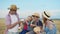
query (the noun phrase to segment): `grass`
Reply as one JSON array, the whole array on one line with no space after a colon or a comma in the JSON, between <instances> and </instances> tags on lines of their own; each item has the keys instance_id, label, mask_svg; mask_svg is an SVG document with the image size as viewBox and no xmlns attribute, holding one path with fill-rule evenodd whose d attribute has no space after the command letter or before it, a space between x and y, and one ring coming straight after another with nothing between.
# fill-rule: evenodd
<instances>
[{"instance_id":1,"label":"grass","mask_svg":"<svg viewBox=\"0 0 60 34\"><path fill-rule=\"evenodd\" d=\"M5 26L5 19L0 19L0 34L4 34Z\"/></svg>"},{"instance_id":2,"label":"grass","mask_svg":"<svg viewBox=\"0 0 60 34\"><path fill-rule=\"evenodd\" d=\"M5 24L5 19L0 18L0 34L4 34L4 31L6 27ZM60 20L53 20L56 25L56 26L59 32L60 30Z\"/></svg>"},{"instance_id":3,"label":"grass","mask_svg":"<svg viewBox=\"0 0 60 34\"><path fill-rule=\"evenodd\" d=\"M53 20L56 25L56 26L60 33L60 20Z\"/></svg>"}]
</instances>

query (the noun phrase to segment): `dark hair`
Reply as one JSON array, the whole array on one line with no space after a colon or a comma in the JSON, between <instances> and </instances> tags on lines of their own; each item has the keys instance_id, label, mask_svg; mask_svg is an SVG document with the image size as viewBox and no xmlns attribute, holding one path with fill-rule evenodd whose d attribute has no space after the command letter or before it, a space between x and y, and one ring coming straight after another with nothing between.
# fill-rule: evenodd
<instances>
[{"instance_id":1,"label":"dark hair","mask_svg":"<svg viewBox=\"0 0 60 34\"><path fill-rule=\"evenodd\" d=\"M49 21L54 22L53 20L49 20Z\"/></svg>"}]
</instances>

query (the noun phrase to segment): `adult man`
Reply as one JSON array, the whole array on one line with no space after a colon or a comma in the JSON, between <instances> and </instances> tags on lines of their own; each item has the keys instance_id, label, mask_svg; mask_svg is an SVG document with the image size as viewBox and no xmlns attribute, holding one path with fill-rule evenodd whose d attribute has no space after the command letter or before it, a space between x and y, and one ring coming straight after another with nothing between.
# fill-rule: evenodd
<instances>
[{"instance_id":1,"label":"adult man","mask_svg":"<svg viewBox=\"0 0 60 34\"><path fill-rule=\"evenodd\" d=\"M35 27L39 26L42 31L43 25L41 21L40 22L40 17L39 13L35 13L32 15L33 19L30 26L34 29ZM35 32L31 31L26 34L35 34L33 33Z\"/></svg>"}]
</instances>

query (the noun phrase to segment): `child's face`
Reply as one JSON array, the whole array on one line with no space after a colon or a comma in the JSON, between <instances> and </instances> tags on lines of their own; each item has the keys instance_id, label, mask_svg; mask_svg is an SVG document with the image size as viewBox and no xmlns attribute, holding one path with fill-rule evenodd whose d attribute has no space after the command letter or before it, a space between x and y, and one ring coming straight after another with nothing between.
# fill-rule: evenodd
<instances>
[{"instance_id":1,"label":"child's face","mask_svg":"<svg viewBox=\"0 0 60 34\"><path fill-rule=\"evenodd\" d=\"M28 17L28 19L27 17L28 21L32 21L32 17Z\"/></svg>"}]
</instances>

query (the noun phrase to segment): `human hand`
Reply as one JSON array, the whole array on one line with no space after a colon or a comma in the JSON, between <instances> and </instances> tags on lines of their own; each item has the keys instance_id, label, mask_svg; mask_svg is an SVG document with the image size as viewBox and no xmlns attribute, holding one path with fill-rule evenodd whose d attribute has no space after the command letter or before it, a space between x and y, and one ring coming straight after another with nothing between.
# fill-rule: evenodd
<instances>
[{"instance_id":1,"label":"human hand","mask_svg":"<svg viewBox=\"0 0 60 34\"><path fill-rule=\"evenodd\" d=\"M30 25L31 27L35 27L37 25L31 24Z\"/></svg>"}]
</instances>

